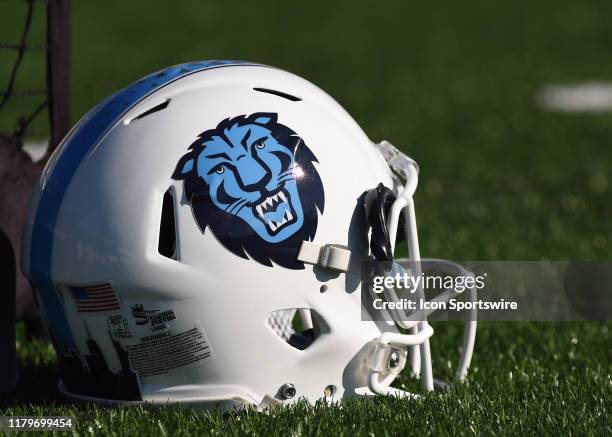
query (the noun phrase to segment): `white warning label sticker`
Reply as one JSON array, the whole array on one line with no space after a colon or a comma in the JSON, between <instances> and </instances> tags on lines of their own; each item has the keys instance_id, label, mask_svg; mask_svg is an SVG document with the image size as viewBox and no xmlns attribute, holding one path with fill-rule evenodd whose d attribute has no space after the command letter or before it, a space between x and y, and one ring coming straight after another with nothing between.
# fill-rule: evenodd
<instances>
[{"instance_id":1,"label":"white warning label sticker","mask_svg":"<svg viewBox=\"0 0 612 437\"><path fill-rule=\"evenodd\" d=\"M129 353L129 360L133 370L137 372L140 377L145 377L164 374L173 369L204 361L212 358L212 351L201 329L197 325L192 328L175 334L166 331L144 337L140 337L141 343L133 345L126 345Z\"/></svg>"}]
</instances>

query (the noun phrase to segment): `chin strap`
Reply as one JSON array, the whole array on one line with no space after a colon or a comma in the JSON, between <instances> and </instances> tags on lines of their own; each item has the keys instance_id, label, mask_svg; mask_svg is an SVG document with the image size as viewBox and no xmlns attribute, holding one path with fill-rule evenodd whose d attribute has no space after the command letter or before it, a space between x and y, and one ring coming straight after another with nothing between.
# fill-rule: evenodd
<instances>
[{"instance_id":1,"label":"chin strap","mask_svg":"<svg viewBox=\"0 0 612 437\"><path fill-rule=\"evenodd\" d=\"M396 198L392 190L380 183L376 188L366 192L363 205L368 226L371 230L370 243L370 250L375 259L382 261L393 261L391 230L389 226L389 216ZM348 247L334 244L320 244L316 242L303 241L296 259L309 264L313 264L325 269L343 272L354 271L358 272L360 266L353 266L352 254Z\"/></svg>"},{"instance_id":2,"label":"chin strap","mask_svg":"<svg viewBox=\"0 0 612 437\"><path fill-rule=\"evenodd\" d=\"M396 201L396 197L392 190L380 183L375 189L368 191L364 199L364 205L366 217L368 225L371 230L370 243L370 249L373 256L380 261L393 261L393 249L391 243L391 239L388 219L394 202Z\"/></svg>"}]
</instances>

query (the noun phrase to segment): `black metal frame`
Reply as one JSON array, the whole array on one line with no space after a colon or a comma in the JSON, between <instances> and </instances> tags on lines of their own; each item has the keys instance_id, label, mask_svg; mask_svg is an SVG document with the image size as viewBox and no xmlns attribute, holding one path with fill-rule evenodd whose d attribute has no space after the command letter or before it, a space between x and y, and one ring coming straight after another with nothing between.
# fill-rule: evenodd
<instances>
[{"instance_id":1,"label":"black metal frame","mask_svg":"<svg viewBox=\"0 0 612 437\"><path fill-rule=\"evenodd\" d=\"M71 17L70 12L71 0L26 0L28 6L23 29L18 43L0 43L0 49L18 50L5 91L0 91L0 112L12 97L27 97L41 95L47 97L28 115L20 116L13 134L20 146L30 124L47 107L49 111L49 120L51 137L47 154L51 153L68 131L70 126L70 99L71 77L70 73L71 59ZM47 87L43 89L15 90L15 85L21 63L26 51L45 50L47 55ZM28 44L28 37L31 26L35 3L47 2L47 45Z\"/></svg>"},{"instance_id":2,"label":"black metal frame","mask_svg":"<svg viewBox=\"0 0 612 437\"><path fill-rule=\"evenodd\" d=\"M70 72L71 60L71 51L70 0L49 0L47 6L47 42L48 46L47 65L47 79L51 137L48 154L56 147L67 133L70 127L70 86L71 76Z\"/></svg>"}]
</instances>

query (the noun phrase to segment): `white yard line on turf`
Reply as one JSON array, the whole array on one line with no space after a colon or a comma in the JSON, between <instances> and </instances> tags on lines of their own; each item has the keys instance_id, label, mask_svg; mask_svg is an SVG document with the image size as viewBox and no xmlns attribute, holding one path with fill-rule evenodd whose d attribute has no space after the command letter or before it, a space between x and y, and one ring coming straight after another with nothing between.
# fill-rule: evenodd
<instances>
[{"instance_id":1,"label":"white yard line on turf","mask_svg":"<svg viewBox=\"0 0 612 437\"><path fill-rule=\"evenodd\" d=\"M573 84L551 84L543 87L539 92L537 96L537 102L543 108L550 111L573 112L603 112L612 110L612 82L597 82L593 81Z\"/></svg>"}]
</instances>

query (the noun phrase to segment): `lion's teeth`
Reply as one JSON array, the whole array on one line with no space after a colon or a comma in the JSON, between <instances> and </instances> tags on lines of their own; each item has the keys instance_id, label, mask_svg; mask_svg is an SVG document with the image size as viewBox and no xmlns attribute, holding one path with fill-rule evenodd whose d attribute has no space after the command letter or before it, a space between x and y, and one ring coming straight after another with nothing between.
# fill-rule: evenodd
<instances>
[{"instance_id":1,"label":"lion's teeth","mask_svg":"<svg viewBox=\"0 0 612 437\"><path fill-rule=\"evenodd\" d=\"M278 193L280 194L278 194L282 201L285 202L287 201L286 197L282 191L280 192Z\"/></svg>"},{"instance_id":2,"label":"lion's teeth","mask_svg":"<svg viewBox=\"0 0 612 437\"><path fill-rule=\"evenodd\" d=\"M262 205L260 204L258 205L257 205L256 209L259 216L263 218L263 216Z\"/></svg>"},{"instance_id":3,"label":"lion's teeth","mask_svg":"<svg viewBox=\"0 0 612 437\"><path fill-rule=\"evenodd\" d=\"M269 226L272 231L276 231L277 228L277 224L276 226L273 221L269 220L268 223Z\"/></svg>"},{"instance_id":4,"label":"lion's teeth","mask_svg":"<svg viewBox=\"0 0 612 437\"><path fill-rule=\"evenodd\" d=\"M287 224L287 220L285 217L279 224L279 226L281 226L285 224L286 222Z\"/></svg>"},{"instance_id":5,"label":"lion's teeth","mask_svg":"<svg viewBox=\"0 0 612 437\"><path fill-rule=\"evenodd\" d=\"M272 206L272 200L271 198L267 198L264 204L267 206Z\"/></svg>"},{"instance_id":6,"label":"lion's teeth","mask_svg":"<svg viewBox=\"0 0 612 437\"><path fill-rule=\"evenodd\" d=\"M291 212L288 209L286 213L287 219L287 221L289 221L293 220L293 216Z\"/></svg>"},{"instance_id":7,"label":"lion's teeth","mask_svg":"<svg viewBox=\"0 0 612 437\"><path fill-rule=\"evenodd\" d=\"M277 194L273 196L272 195L272 199L274 202L278 202L278 194Z\"/></svg>"}]
</instances>

